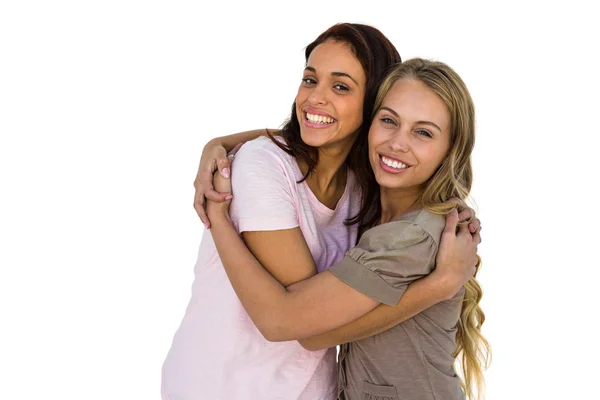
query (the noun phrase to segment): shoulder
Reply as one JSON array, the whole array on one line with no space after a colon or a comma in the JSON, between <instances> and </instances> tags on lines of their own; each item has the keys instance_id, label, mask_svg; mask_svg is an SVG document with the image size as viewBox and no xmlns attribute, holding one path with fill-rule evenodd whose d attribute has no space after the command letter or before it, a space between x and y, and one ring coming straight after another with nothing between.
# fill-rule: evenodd
<instances>
[{"instance_id":1,"label":"shoulder","mask_svg":"<svg viewBox=\"0 0 600 400\"><path fill-rule=\"evenodd\" d=\"M294 158L281 149L267 137L260 137L244 144L234 158L231 168L231 181L234 197L242 195L251 196L257 200L264 201L270 196L275 200L280 201L279 194L285 194L289 195L294 192L300 171Z\"/></svg>"},{"instance_id":2,"label":"shoulder","mask_svg":"<svg viewBox=\"0 0 600 400\"><path fill-rule=\"evenodd\" d=\"M396 249L411 246L419 243L430 242L434 243L436 247L439 245L440 237L445 225L445 219L443 216L434 214L426 210L422 209L407 213L387 223L379 225L370 229L364 233L359 242L358 246L365 249L372 249L391 248Z\"/></svg>"},{"instance_id":3,"label":"shoulder","mask_svg":"<svg viewBox=\"0 0 600 400\"><path fill-rule=\"evenodd\" d=\"M244 144L235 156L231 169L231 178L232 192L234 196L230 208L230 215L239 232L246 231L256 231L290 229L298 226L296 210L297 206L297 199L296 168L292 158L267 137L260 137Z\"/></svg>"},{"instance_id":4,"label":"shoulder","mask_svg":"<svg viewBox=\"0 0 600 400\"><path fill-rule=\"evenodd\" d=\"M260 137L244 144L237 153L232 165L232 171L233 183L237 179L239 184L239 179L254 179L261 176L267 178L280 176L294 182L298 180L298 168L297 163L294 158L279 147L268 137Z\"/></svg>"},{"instance_id":5,"label":"shoulder","mask_svg":"<svg viewBox=\"0 0 600 400\"><path fill-rule=\"evenodd\" d=\"M292 157L272 141L269 137L262 136L244 143L235 156L235 160L244 159L258 155L270 155L274 158L289 161ZM283 139L278 139L283 142Z\"/></svg>"},{"instance_id":6,"label":"shoulder","mask_svg":"<svg viewBox=\"0 0 600 400\"><path fill-rule=\"evenodd\" d=\"M406 224L409 224L422 231L429 236L438 244L445 226L445 218L443 215L435 214L425 209L421 209L403 215L395 221L401 221Z\"/></svg>"},{"instance_id":7,"label":"shoulder","mask_svg":"<svg viewBox=\"0 0 600 400\"><path fill-rule=\"evenodd\" d=\"M366 231L361 238L357 246L347 252L343 261L330 268L331 272L340 279L356 289L378 301L392 306L396 305L408 285L413 281L431 272L435 264L435 256L438 246L429 232L436 223L430 223L428 215L420 216L421 211L409 213L388 223L377 226ZM436 220L431 214L432 221Z\"/></svg>"}]
</instances>

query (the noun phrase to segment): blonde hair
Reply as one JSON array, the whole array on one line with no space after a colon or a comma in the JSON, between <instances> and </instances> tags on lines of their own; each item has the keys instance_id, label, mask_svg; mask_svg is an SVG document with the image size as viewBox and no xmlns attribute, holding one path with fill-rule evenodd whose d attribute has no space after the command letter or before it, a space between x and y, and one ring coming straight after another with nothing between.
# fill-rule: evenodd
<instances>
[{"instance_id":1,"label":"blonde hair","mask_svg":"<svg viewBox=\"0 0 600 400\"><path fill-rule=\"evenodd\" d=\"M474 105L468 89L458 74L444 63L416 58L394 66L381 85L377 96L374 115L379 111L384 99L395 83L401 79L412 79L422 82L441 98L445 104L450 115L450 145L448 153L435 173L424 184L424 190L419 200L423 207L436 214L445 215L455 208L454 204L444 202L452 198L466 200L470 192L473 178L472 173L471 156L475 139L475 118ZM461 385L468 399L475 399L482 396L485 386L483 370L488 367L491 357L490 345L481 333L481 327L485 320L485 316L479 304L483 290L474 276L466 284L461 313L457 328L455 357L461 356L461 364L462 374ZM478 257L477 272L482 260Z\"/></svg>"}]
</instances>

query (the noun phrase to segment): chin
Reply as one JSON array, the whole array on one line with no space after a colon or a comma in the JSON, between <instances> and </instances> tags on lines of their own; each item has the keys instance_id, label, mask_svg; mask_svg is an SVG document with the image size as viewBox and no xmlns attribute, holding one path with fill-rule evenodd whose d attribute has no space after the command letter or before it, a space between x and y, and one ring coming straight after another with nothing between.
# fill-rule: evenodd
<instances>
[{"instance_id":1,"label":"chin","mask_svg":"<svg viewBox=\"0 0 600 400\"><path fill-rule=\"evenodd\" d=\"M399 178L395 177L385 176L376 176L376 180L379 186L384 188L391 189L404 189L413 186L404 179Z\"/></svg>"},{"instance_id":2,"label":"chin","mask_svg":"<svg viewBox=\"0 0 600 400\"><path fill-rule=\"evenodd\" d=\"M327 138L322 135L310 134L306 134L301 132L301 138L304 143L310 146L315 147L320 147L327 143Z\"/></svg>"}]
</instances>

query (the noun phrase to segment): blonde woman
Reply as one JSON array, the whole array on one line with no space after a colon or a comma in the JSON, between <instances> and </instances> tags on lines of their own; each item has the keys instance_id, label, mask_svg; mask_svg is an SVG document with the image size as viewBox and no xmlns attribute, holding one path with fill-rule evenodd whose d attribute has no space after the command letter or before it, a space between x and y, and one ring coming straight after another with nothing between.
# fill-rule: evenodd
<instances>
[{"instance_id":1,"label":"blonde woman","mask_svg":"<svg viewBox=\"0 0 600 400\"><path fill-rule=\"evenodd\" d=\"M435 271L437 254L442 236L456 235L457 212L447 200L454 197L464 200L468 196L472 181L471 153L474 145L474 108L469 92L460 77L444 63L413 59L395 67L380 87L368 136L369 161L379 188L373 194L374 202L364 203L360 214L365 230L356 247L350 250L342 261L323 272L286 288L269 274L247 248L230 222L227 203L208 202L207 212L212 225L212 235L226 272L236 293L252 320L267 339L274 341L299 340L304 347L313 350L342 344L338 380L339 399L455 399L474 398L481 390L489 346L479 331L485 317L479 306L482 291L474 277L457 293L449 293L444 300L377 334L347 343L351 339L344 337L344 325L361 318L381 304L395 306L404 294L409 284ZM229 180L216 177L215 189L225 192L230 191ZM453 369L457 355L461 357L464 378L462 382ZM473 240L464 224L457 231L466 241ZM310 253L296 254L307 264L314 264Z\"/></svg>"}]
</instances>

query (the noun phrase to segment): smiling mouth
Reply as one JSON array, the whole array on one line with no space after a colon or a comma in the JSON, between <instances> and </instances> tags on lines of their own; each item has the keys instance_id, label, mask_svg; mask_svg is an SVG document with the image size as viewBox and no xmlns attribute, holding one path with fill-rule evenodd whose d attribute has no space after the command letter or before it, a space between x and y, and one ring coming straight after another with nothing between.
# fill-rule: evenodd
<instances>
[{"instance_id":1,"label":"smiling mouth","mask_svg":"<svg viewBox=\"0 0 600 400\"><path fill-rule=\"evenodd\" d=\"M409 167L410 166L400 161L391 159L384 156L380 155L380 158L385 165L392 168L397 169L405 169Z\"/></svg>"},{"instance_id":2,"label":"smiling mouth","mask_svg":"<svg viewBox=\"0 0 600 400\"><path fill-rule=\"evenodd\" d=\"M305 112L304 115L306 120L311 123L325 125L332 124L337 121L333 118L321 115L313 114Z\"/></svg>"}]
</instances>

